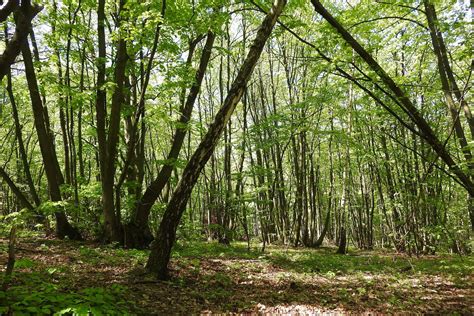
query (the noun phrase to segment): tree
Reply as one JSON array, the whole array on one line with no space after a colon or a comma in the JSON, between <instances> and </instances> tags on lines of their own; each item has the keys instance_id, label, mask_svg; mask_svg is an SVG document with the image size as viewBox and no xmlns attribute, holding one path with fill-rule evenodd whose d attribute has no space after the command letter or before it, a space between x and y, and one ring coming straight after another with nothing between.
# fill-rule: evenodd
<instances>
[{"instance_id":1,"label":"tree","mask_svg":"<svg viewBox=\"0 0 474 316\"><path fill-rule=\"evenodd\" d=\"M199 93L202 81L206 72L210 58L215 37L214 32L210 31L207 34L207 38L196 74L194 83L191 87L185 103L180 111L181 115L174 135L172 144L166 160L166 164L162 167L157 177L152 181L139 201L128 232L129 235L126 239L125 245L129 247L146 248L152 240L151 232L148 225L148 221L151 208L160 195L171 175L175 162L178 158L187 132L186 127L191 117L193 107ZM192 58L192 53L200 38L190 42L190 52L187 58Z\"/></svg>"},{"instance_id":2,"label":"tree","mask_svg":"<svg viewBox=\"0 0 474 316\"><path fill-rule=\"evenodd\" d=\"M327 11L320 1L312 0L311 1L316 11L327 21L331 24L334 28L380 78L385 85L393 92L396 102L409 116L411 121L418 127L420 135L432 148L436 153L446 164L459 180L471 197L474 195L474 184L470 177L460 168L444 145L439 139L429 124L417 109L408 96L389 75L377 62L341 24Z\"/></svg>"},{"instance_id":3,"label":"tree","mask_svg":"<svg viewBox=\"0 0 474 316\"><path fill-rule=\"evenodd\" d=\"M60 169L53 140L53 136L50 129L47 109L44 105L40 95L31 51L26 37L21 44L21 48L25 70L34 118L35 125L48 182L49 192L52 202L58 202L62 201L60 186L64 183L64 179ZM54 212L56 220L56 233L59 238L69 237L71 239L82 239L80 232L70 224L64 212L59 210ZM21 14L15 18L19 24L22 19Z\"/></svg>"},{"instance_id":4,"label":"tree","mask_svg":"<svg viewBox=\"0 0 474 316\"><path fill-rule=\"evenodd\" d=\"M242 96L246 85L261 54L265 44L272 31L277 19L281 13L286 3L286 0L277 0L263 21L259 29L252 45L241 67L221 108L200 144L189 161L184 171L181 179L172 195L162 219L157 236L151 247L151 252L147 264L147 269L151 272L155 273L161 279L165 279L169 277L168 268L172 247L175 241L176 232L178 225L186 206L193 188L197 181L201 171L209 159L225 127Z\"/></svg>"}]
</instances>

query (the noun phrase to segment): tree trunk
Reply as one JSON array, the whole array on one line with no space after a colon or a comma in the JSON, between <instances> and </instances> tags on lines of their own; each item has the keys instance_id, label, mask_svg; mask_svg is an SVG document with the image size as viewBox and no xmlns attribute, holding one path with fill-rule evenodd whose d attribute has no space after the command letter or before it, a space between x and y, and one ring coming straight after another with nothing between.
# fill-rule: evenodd
<instances>
[{"instance_id":1,"label":"tree trunk","mask_svg":"<svg viewBox=\"0 0 474 316\"><path fill-rule=\"evenodd\" d=\"M9 71L7 79L7 85L6 90L7 90L12 108L12 114L14 119L15 125L15 131L22 163L30 193L36 206L40 206L40 200L35 187L31 173L27 155L23 139L22 131L22 127L20 123L17 107L12 88L11 75Z\"/></svg>"},{"instance_id":2,"label":"tree trunk","mask_svg":"<svg viewBox=\"0 0 474 316\"><path fill-rule=\"evenodd\" d=\"M22 52L25 68L26 77L32 105L34 120L39 142L50 193L52 202L58 202L62 200L60 189L60 185L64 182L57 158L52 136L49 127L48 121L46 118L46 111L43 106L38 86L30 48L26 38L22 44ZM78 230L70 225L66 216L62 211L55 211L56 223L56 233L59 238L67 237L71 239L78 240L82 238Z\"/></svg>"},{"instance_id":3,"label":"tree trunk","mask_svg":"<svg viewBox=\"0 0 474 316\"><path fill-rule=\"evenodd\" d=\"M409 116L413 123L417 126L421 133L420 134L455 175L463 186L471 196L474 196L474 183L469 175L464 172L455 161L450 153L436 135L434 131L407 95L378 63L344 27L330 14L318 0L310 0L315 9L327 22L332 25L343 38L359 55L380 78L385 85L391 90L397 103Z\"/></svg>"},{"instance_id":4,"label":"tree trunk","mask_svg":"<svg viewBox=\"0 0 474 316\"><path fill-rule=\"evenodd\" d=\"M438 63L438 69L445 98L453 120L454 128L457 137L467 165L471 175L473 174L474 166L472 159L472 154L468 144L463 127L461 123L459 115L461 108L463 109L471 132L471 141L474 137L474 121L469 106L462 95L459 89L450 65L443 37L437 26L439 23L434 5L428 0L424 0L425 13L427 18L431 38L433 47ZM474 232L474 213L472 207L471 197L468 197L468 210L471 224L471 228ZM459 106L455 103L454 96L458 100Z\"/></svg>"},{"instance_id":5,"label":"tree trunk","mask_svg":"<svg viewBox=\"0 0 474 316\"><path fill-rule=\"evenodd\" d=\"M172 247L175 241L176 231L190 195L194 186L197 181L202 170L212 154L218 141L236 106L243 94L247 83L260 56L266 42L272 31L278 17L281 13L286 3L286 0L278 0L266 16L260 28L245 60L238 73L236 78L233 83L222 107L217 114L207 133L192 156L184 170L183 175L169 202L164 214L158 232L156 240L152 243L151 252L146 266L149 271L156 274L161 279L165 279L169 277L168 265L170 258Z\"/></svg>"},{"instance_id":6,"label":"tree trunk","mask_svg":"<svg viewBox=\"0 0 474 316\"><path fill-rule=\"evenodd\" d=\"M195 81L191 87L185 103L182 109L178 127L175 132L172 145L167 157L167 163L163 166L158 175L147 188L144 194L138 203L137 210L130 223L125 226L125 246L128 248L136 248L140 249L148 247L153 238L148 225L148 219L152 206L161 194L163 189L170 178L175 162L178 158L187 132L187 125L191 117L193 108L201 87L201 84L207 69L210 58L215 36L213 32L208 32L206 42L200 59L200 63L195 75ZM192 52L197 41L190 43L190 54L192 57Z\"/></svg>"},{"instance_id":7,"label":"tree trunk","mask_svg":"<svg viewBox=\"0 0 474 316\"><path fill-rule=\"evenodd\" d=\"M329 209L326 215L326 216L323 229L319 237L316 241L313 246L316 247L320 247L322 244L324 240L326 234L328 230L330 221L330 209Z\"/></svg>"},{"instance_id":8,"label":"tree trunk","mask_svg":"<svg viewBox=\"0 0 474 316\"><path fill-rule=\"evenodd\" d=\"M106 104L105 92L102 86L105 81L105 66L102 59L98 66L98 87L96 103L97 127L99 146L99 153L102 188L102 203L104 219L104 226L105 240L109 242L122 242L123 236L120 221L120 215L116 213L114 199L114 190L116 167L116 159L119 136L122 104L124 101L124 89L126 66L128 58L127 53L127 48L125 39L121 36L118 41L116 59L114 73L114 81L116 85L112 96L111 109L110 113L108 131L105 130ZM105 33L104 29L105 17L104 9L105 2L101 0L98 7L98 28L99 50L99 58L105 58ZM123 12L126 0L121 0L118 14L120 17L116 24L119 29L123 16Z\"/></svg>"},{"instance_id":9,"label":"tree trunk","mask_svg":"<svg viewBox=\"0 0 474 316\"><path fill-rule=\"evenodd\" d=\"M347 242L346 231L345 227L342 227L340 230L339 242L338 249L336 253L339 254L346 254L347 250Z\"/></svg>"},{"instance_id":10,"label":"tree trunk","mask_svg":"<svg viewBox=\"0 0 474 316\"><path fill-rule=\"evenodd\" d=\"M0 177L4 180L21 203L22 206L30 210L33 210L34 208L27 198L16 185L10 177L2 167L0 167Z\"/></svg>"},{"instance_id":11,"label":"tree trunk","mask_svg":"<svg viewBox=\"0 0 474 316\"><path fill-rule=\"evenodd\" d=\"M6 74L7 75L10 70L10 66L14 63L16 58L20 54L23 43L27 38L31 28L31 21L42 9L42 7L37 5L31 5L29 1L22 1L21 7L17 9L18 5L18 0L14 1L9 1L1 11L0 22L6 20L9 15L14 11L16 25L15 32L12 38L8 43L3 53L0 57L0 82Z\"/></svg>"}]
</instances>

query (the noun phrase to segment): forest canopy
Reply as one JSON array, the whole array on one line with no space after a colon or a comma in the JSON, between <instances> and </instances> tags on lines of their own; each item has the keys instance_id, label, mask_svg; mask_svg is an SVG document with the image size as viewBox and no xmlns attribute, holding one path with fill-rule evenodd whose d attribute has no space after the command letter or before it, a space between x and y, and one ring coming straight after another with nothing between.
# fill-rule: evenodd
<instances>
[{"instance_id":1,"label":"forest canopy","mask_svg":"<svg viewBox=\"0 0 474 316\"><path fill-rule=\"evenodd\" d=\"M20 244L24 238L57 238L63 240L97 242L122 249L148 250L144 270L163 280L171 278L170 263L175 243L213 241L224 246L242 242L249 251L257 243L261 250L279 246L307 248L334 247L333 252L385 250L407 255L469 254L473 249L474 211L474 119L472 115L473 23L474 10L468 0L359 1L277 0L5 0L0 2L0 81L0 229L4 246L11 245L8 262L15 261L15 241Z\"/></svg>"}]
</instances>

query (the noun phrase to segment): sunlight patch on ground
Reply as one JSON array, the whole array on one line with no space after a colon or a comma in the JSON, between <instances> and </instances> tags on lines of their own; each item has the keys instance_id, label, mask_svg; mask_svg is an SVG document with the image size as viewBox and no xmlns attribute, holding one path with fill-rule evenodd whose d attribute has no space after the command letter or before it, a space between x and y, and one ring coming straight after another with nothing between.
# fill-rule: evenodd
<instances>
[{"instance_id":1,"label":"sunlight patch on ground","mask_svg":"<svg viewBox=\"0 0 474 316\"><path fill-rule=\"evenodd\" d=\"M288 315L303 314L320 315L398 313L409 311L415 313L437 313L448 314L454 312L469 314L474 313L474 279L470 265L472 258L468 257L462 259L446 256L412 259L413 268L407 269L406 257L394 255L395 259L381 257L377 251L371 254L342 256L336 255L327 249L316 250L296 249L287 252L285 248L272 247L271 251L264 254L258 251L248 252L239 246L223 247L213 244L190 244L175 251L171 264L172 279L163 283L144 273L147 252L108 247L95 243L80 243L49 241L24 241L19 244L16 282L26 293L39 284L57 287L58 293L78 293L88 288L109 288L113 285L120 286L125 299L133 303L126 305L138 309L138 315L150 310L160 314L260 314L279 314ZM29 285L28 281L33 274L39 282ZM0 263L6 263L6 255L0 252ZM83 294L83 298L90 299L94 297Z\"/></svg>"}]
</instances>

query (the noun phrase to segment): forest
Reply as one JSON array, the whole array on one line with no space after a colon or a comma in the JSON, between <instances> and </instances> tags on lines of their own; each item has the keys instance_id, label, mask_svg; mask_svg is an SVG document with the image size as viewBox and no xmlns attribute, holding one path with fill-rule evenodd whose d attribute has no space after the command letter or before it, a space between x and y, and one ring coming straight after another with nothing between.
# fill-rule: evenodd
<instances>
[{"instance_id":1,"label":"forest","mask_svg":"<svg viewBox=\"0 0 474 316\"><path fill-rule=\"evenodd\" d=\"M0 0L0 201L0 315L29 315L316 314L474 314L474 118L471 110L474 63L474 1L461 0Z\"/></svg>"}]
</instances>

